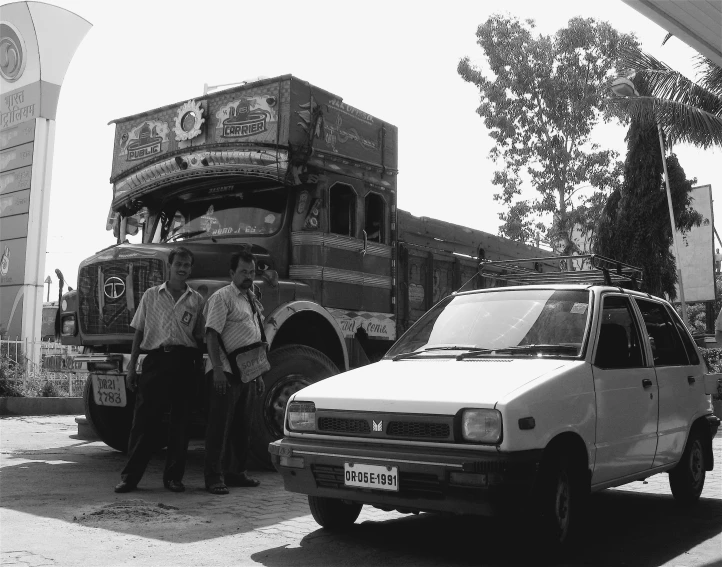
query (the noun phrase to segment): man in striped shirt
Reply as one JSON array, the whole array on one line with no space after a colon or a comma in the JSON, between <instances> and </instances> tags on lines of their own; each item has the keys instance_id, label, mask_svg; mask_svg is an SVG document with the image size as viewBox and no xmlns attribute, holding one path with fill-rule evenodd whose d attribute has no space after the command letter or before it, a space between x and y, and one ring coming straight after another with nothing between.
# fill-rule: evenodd
<instances>
[{"instance_id":1,"label":"man in striped shirt","mask_svg":"<svg viewBox=\"0 0 722 567\"><path fill-rule=\"evenodd\" d=\"M206 370L210 388L208 420L206 434L204 475L207 490L213 494L228 494L227 485L253 487L260 485L258 480L248 477L245 471L250 444L252 410L255 397L264 393L264 384L262 376L246 384L234 376L226 354L261 340L260 317L262 306L251 290L255 273L255 261L251 252L244 251L231 255L230 268L231 284L215 292L209 299L205 309L205 323L208 360Z\"/></svg>"},{"instance_id":2,"label":"man in striped shirt","mask_svg":"<svg viewBox=\"0 0 722 567\"><path fill-rule=\"evenodd\" d=\"M193 381L200 356L198 340L202 335L203 323L202 319L203 297L186 284L193 265L193 255L187 248L179 247L170 251L169 261L170 280L145 291L131 324L135 332L126 380L129 389L137 393L128 448L128 461L121 474L121 482L114 488L117 493L130 492L136 488L149 462L156 444L155 440L162 427L161 421L166 404L170 400L171 410L167 455L163 478L164 487L174 492L181 492L185 490L182 480L184 474L188 442L186 429L189 413L189 399L193 389ZM140 377L136 372L137 359L141 350L146 353Z\"/></svg>"}]
</instances>

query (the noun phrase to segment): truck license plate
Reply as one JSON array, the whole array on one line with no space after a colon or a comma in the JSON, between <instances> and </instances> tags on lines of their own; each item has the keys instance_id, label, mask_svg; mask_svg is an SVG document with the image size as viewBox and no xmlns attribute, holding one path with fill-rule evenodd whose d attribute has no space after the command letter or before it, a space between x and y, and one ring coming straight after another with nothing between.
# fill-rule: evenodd
<instances>
[{"instance_id":1,"label":"truck license plate","mask_svg":"<svg viewBox=\"0 0 722 567\"><path fill-rule=\"evenodd\" d=\"M121 407L125 407L127 403L125 384L125 377L122 375L100 375L92 374L92 382L95 401L96 405Z\"/></svg>"},{"instance_id":2,"label":"truck license plate","mask_svg":"<svg viewBox=\"0 0 722 567\"><path fill-rule=\"evenodd\" d=\"M353 463L344 463L344 478L345 486L353 487L377 489L378 490L399 491L398 480L398 467L379 466Z\"/></svg>"}]
</instances>

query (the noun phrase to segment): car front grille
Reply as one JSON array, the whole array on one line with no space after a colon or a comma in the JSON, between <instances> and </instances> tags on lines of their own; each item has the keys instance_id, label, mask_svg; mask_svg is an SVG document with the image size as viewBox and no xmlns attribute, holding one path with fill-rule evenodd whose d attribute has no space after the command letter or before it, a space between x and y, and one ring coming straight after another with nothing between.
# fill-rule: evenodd
<instances>
[{"instance_id":1,"label":"car front grille","mask_svg":"<svg viewBox=\"0 0 722 567\"><path fill-rule=\"evenodd\" d=\"M415 414L398 414L320 410L317 417L318 433L328 435L352 436L406 440L447 442L454 442L453 427L453 416L422 416Z\"/></svg>"},{"instance_id":2,"label":"car front grille","mask_svg":"<svg viewBox=\"0 0 722 567\"><path fill-rule=\"evenodd\" d=\"M370 433L371 430L368 421L364 419L353 419L341 418L321 417L318 421L318 431L338 433L348 433L365 434Z\"/></svg>"},{"instance_id":3,"label":"car front grille","mask_svg":"<svg viewBox=\"0 0 722 567\"><path fill-rule=\"evenodd\" d=\"M130 323L143 294L148 288L164 282L164 261L157 258L136 258L131 260L112 260L82 267L79 272L78 283L79 305L79 322L81 331L88 335L99 334L128 334L133 332ZM117 285L113 294L112 285L114 281ZM118 290L122 287L123 293L118 296Z\"/></svg>"},{"instance_id":4,"label":"car front grille","mask_svg":"<svg viewBox=\"0 0 722 567\"><path fill-rule=\"evenodd\" d=\"M387 435L391 437L405 437L431 439L431 438L438 439L439 438L444 439L450 437L450 426L444 423L424 422L411 422L391 421L387 428Z\"/></svg>"}]
</instances>

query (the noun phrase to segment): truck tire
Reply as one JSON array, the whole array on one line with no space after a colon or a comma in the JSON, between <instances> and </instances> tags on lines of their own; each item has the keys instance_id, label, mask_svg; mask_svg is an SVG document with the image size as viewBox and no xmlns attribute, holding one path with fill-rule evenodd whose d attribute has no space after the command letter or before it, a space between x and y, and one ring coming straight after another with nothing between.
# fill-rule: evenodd
<instances>
[{"instance_id":1,"label":"truck tire","mask_svg":"<svg viewBox=\"0 0 722 567\"><path fill-rule=\"evenodd\" d=\"M341 530L354 524L360 514L363 505L358 503L348 503L338 499L312 496L308 496L309 507L316 522L324 528L332 531Z\"/></svg>"},{"instance_id":2,"label":"truck tire","mask_svg":"<svg viewBox=\"0 0 722 567\"><path fill-rule=\"evenodd\" d=\"M690 433L681 458L676 467L669 472L669 482L673 496L678 503L686 505L693 505L698 501L703 489L706 475L703 443L705 441L698 428L693 428Z\"/></svg>"},{"instance_id":3,"label":"truck tire","mask_svg":"<svg viewBox=\"0 0 722 567\"><path fill-rule=\"evenodd\" d=\"M92 379L89 375L85 383L83 395L84 401L85 417L99 438L107 445L121 452L127 452L129 435L131 429L135 397L132 392L127 391L127 405L123 407L100 406L95 403L92 383Z\"/></svg>"},{"instance_id":4,"label":"truck tire","mask_svg":"<svg viewBox=\"0 0 722 567\"><path fill-rule=\"evenodd\" d=\"M268 470L274 470L268 450L269 443L283 437L283 423L287 402L292 395L308 385L338 373L338 368L327 356L315 349L301 345L286 345L269 351L268 356L271 368L264 376L265 392L255 403L251 444L251 451L256 460Z\"/></svg>"}]
</instances>

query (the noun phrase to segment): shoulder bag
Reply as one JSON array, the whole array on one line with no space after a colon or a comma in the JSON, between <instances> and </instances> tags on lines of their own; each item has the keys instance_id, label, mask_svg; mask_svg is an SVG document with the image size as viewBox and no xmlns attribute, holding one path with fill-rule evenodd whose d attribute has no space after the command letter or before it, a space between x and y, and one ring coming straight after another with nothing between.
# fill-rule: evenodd
<instances>
[{"instance_id":1,"label":"shoulder bag","mask_svg":"<svg viewBox=\"0 0 722 567\"><path fill-rule=\"evenodd\" d=\"M226 349L220 333L218 333L219 344L224 353L229 361L234 378L244 383L247 383L257 378L270 370L270 364L267 357L268 345L260 315L257 311L253 299L248 298L254 317L258 324L261 336L261 341L246 345L234 350L229 353Z\"/></svg>"}]
</instances>

